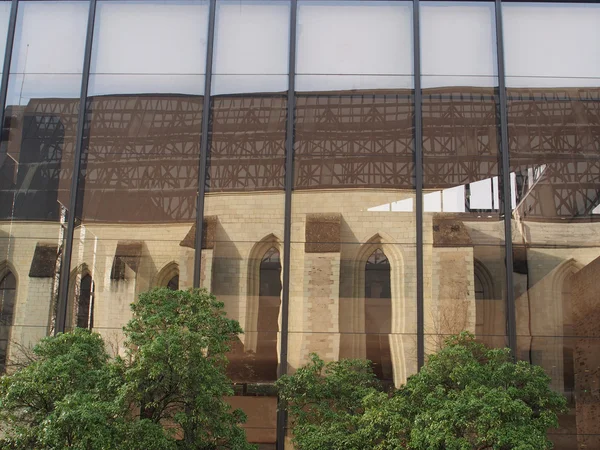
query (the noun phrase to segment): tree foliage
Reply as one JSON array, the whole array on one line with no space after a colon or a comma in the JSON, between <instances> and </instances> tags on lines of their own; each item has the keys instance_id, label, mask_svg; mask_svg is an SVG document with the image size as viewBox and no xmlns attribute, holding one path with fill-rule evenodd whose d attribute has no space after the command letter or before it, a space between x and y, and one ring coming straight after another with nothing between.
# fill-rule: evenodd
<instances>
[{"instance_id":1,"label":"tree foliage","mask_svg":"<svg viewBox=\"0 0 600 450\"><path fill-rule=\"evenodd\" d=\"M34 361L10 376L0 377L0 427L3 437L0 443L0 448L13 449L57 449L61 448L86 449L107 449L112 448L151 449L168 448L161 429L149 423L136 423L131 419L127 406L119 397L120 377L110 362L101 337L86 330L77 328L73 332L43 339L33 350Z\"/></svg>"},{"instance_id":2,"label":"tree foliage","mask_svg":"<svg viewBox=\"0 0 600 450\"><path fill-rule=\"evenodd\" d=\"M286 405L291 421L295 445L302 450L314 450L329 449L334 450L366 448L356 432L360 427L361 416L364 410L363 405L364 398L379 392L379 385L368 361L362 360L341 360L325 364L317 355L313 354L309 364L299 369L294 375L282 377L277 383L281 400Z\"/></svg>"},{"instance_id":3,"label":"tree foliage","mask_svg":"<svg viewBox=\"0 0 600 450\"><path fill-rule=\"evenodd\" d=\"M227 359L225 355L229 348L229 343L242 331L237 321L226 318L222 304L204 290L174 291L164 288L141 294L138 301L132 305L134 317L125 328L130 362L125 359L120 361L123 367L127 395L142 409L142 416L154 423L171 423L184 432L180 447L194 449L229 449L242 450L255 448L246 442L245 431L237 425L245 421L245 415L239 410L232 411L222 397L233 394L231 382L226 375Z\"/></svg>"},{"instance_id":4,"label":"tree foliage","mask_svg":"<svg viewBox=\"0 0 600 450\"><path fill-rule=\"evenodd\" d=\"M546 435L547 430L558 426L557 414L565 409L565 398L549 389L550 379L541 368L524 362L513 362L509 349L490 349L477 342L471 334L463 333L448 339L439 354L431 355L421 371L408 379L406 385L390 393L385 393L371 382L373 377L365 363L351 360L325 364L314 355L311 363L292 376L284 377L278 384L290 415L294 440L299 450L311 450L319 448L358 450L367 448L377 450L407 449L430 450L454 449L458 450L509 449L532 450L553 448ZM358 386L355 396L351 391L352 383ZM348 381L347 389L338 385Z\"/></svg>"},{"instance_id":5,"label":"tree foliage","mask_svg":"<svg viewBox=\"0 0 600 450\"><path fill-rule=\"evenodd\" d=\"M225 317L222 304L204 290L176 291L157 289L141 295L132 306L134 317L125 328L128 352L124 358L110 359L100 335L78 328L71 332L43 339L33 349L33 361L16 373L0 377L0 449L62 449L193 450L243 450L256 448L246 442L244 430L238 425L246 419L241 411L233 411L222 397L232 394L231 384L225 373L228 342L241 331L238 323Z\"/></svg>"}]
</instances>

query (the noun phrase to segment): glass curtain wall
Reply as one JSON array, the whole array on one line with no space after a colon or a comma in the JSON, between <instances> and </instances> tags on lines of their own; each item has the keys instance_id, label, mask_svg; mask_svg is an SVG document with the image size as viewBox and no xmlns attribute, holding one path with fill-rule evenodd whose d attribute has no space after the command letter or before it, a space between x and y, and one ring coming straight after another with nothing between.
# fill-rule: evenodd
<instances>
[{"instance_id":1,"label":"glass curtain wall","mask_svg":"<svg viewBox=\"0 0 600 450\"><path fill-rule=\"evenodd\" d=\"M471 331L482 341L490 345L504 347L506 343L506 289L503 217L500 213L503 201L501 175L495 12L493 2L426 2L421 3L420 18L423 125L423 172L424 300L426 353L438 350L447 336L465 330Z\"/></svg>"},{"instance_id":2,"label":"glass curtain wall","mask_svg":"<svg viewBox=\"0 0 600 450\"><path fill-rule=\"evenodd\" d=\"M56 331L58 283L68 283L67 331L78 325L102 333L114 354L123 350L122 326L131 318L129 304L150 287L191 288L196 254L201 249L200 283L223 301L228 315L239 321L246 332L232 344L229 372L237 394L228 401L248 413L247 438L267 450L276 447L276 399L272 385L283 368L291 374L315 352L328 361L346 357L369 358L379 379L398 386L417 370L417 334L424 333L425 353L437 352L445 336L466 329L491 346L507 345L507 300L516 302L517 357L542 366L552 378L552 387L567 396L569 409L551 435L558 449L600 447L597 425L600 360L600 309L593 279L600 269L600 30L600 4L502 2L506 93L499 90L495 3L490 1L420 1L420 71L413 70L413 1L298 0L296 13L295 74L289 74L291 1L287 0L216 0L212 65L207 69L209 0L103 0L97 1L84 124L78 123L89 1L17 1L13 46L5 56L12 2L0 0L0 55L10 59L0 145L0 372L19 360L19 350ZM287 120L294 124L291 184L291 223L288 329L282 330L285 210ZM69 280L59 279L68 214L76 214ZM500 124L508 124L510 186L503 186ZM422 85L422 142L415 143L415 72ZM417 263L423 263L424 330L417 330ZM80 174L72 174L78 125L84 125ZM511 206L512 255L506 255L504 202ZM423 217L416 217L416 171L423 171ZM289 75L295 78L293 117L288 116ZM199 178L205 185L204 210L196 211ZM280 358L282 331L288 333L288 361ZM203 218L203 242L195 242L197 217ZM423 261L417 261L417 232L423 236ZM507 97L507 117L500 115L500 95ZM415 151L422 146L423 166L415 167ZM198 173L204 151L207 159L206 173ZM74 175L78 177L78 193L69 192ZM76 193L76 211L67 211ZM202 139L203 115L208 134ZM211 92L204 92L208 74Z\"/></svg>"},{"instance_id":3,"label":"glass curtain wall","mask_svg":"<svg viewBox=\"0 0 600 450\"><path fill-rule=\"evenodd\" d=\"M64 229L71 195L70 188L78 122L79 102L89 2L79 1L29 1L19 3L17 13L0 148L0 286L2 286L0 368L8 368L23 356L21 349L34 345L38 340L54 331ZM0 2L0 49L3 54L6 45L10 3Z\"/></svg>"},{"instance_id":4,"label":"glass curtain wall","mask_svg":"<svg viewBox=\"0 0 600 450\"><path fill-rule=\"evenodd\" d=\"M600 306L598 300L597 279L600 267L600 80L600 4L503 4L511 180L513 203L514 290L517 312L517 335L518 357L542 366L552 378L552 387L567 396L570 412L560 419L561 430L551 432L557 449L600 448L598 405L600 358Z\"/></svg>"},{"instance_id":5,"label":"glass curtain wall","mask_svg":"<svg viewBox=\"0 0 600 450\"><path fill-rule=\"evenodd\" d=\"M142 291L161 286L192 287L194 246L189 237L195 224L208 24L208 3L203 1L179 1L171 2L144 0L140 1L99 1L96 8L81 166L67 311L67 329L83 324L104 336L111 351L120 352L123 348L122 328L131 317L130 305Z\"/></svg>"},{"instance_id":6,"label":"glass curtain wall","mask_svg":"<svg viewBox=\"0 0 600 450\"><path fill-rule=\"evenodd\" d=\"M245 426L249 442L260 444L261 450L276 449L277 400L274 387L279 366L284 216L285 200L284 189L290 19L290 1L248 1L218 0L216 4L215 33L211 88L208 157L204 214L204 239L201 258L201 286L208 288L224 303L228 316L239 321L245 332L231 346L229 373L235 384L236 395L229 402L244 410L249 418Z\"/></svg>"}]
</instances>

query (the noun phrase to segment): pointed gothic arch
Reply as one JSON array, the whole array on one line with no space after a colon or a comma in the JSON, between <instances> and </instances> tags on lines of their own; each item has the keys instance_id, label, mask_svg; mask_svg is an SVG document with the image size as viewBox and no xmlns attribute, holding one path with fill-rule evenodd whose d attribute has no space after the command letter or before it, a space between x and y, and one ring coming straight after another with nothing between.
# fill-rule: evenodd
<instances>
[{"instance_id":1,"label":"pointed gothic arch","mask_svg":"<svg viewBox=\"0 0 600 450\"><path fill-rule=\"evenodd\" d=\"M502 296L496 296L493 278L490 272L484 264L479 259L473 259L473 297L475 301L475 336L483 342L491 346L498 346L497 341L499 335L503 339L505 324L505 312L503 307L504 303ZM498 305L496 300L499 300L502 305Z\"/></svg>"},{"instance_id":2,"label":"pointed gothic arch","mask_svg":"<svg viewBox=\"0 0 600 450\"><path fill-rule=\"evenodd\" d=\"M65 325L65 331L69 331L76 327L89 329L93 329L94 321L94 310L95 286L91 272L85 263L71 272L69 282L69 300L67 306L67 313Z\"/></svg>"},{"instance_id":3,"label":"pointed gothic arch","mask_svg":"<svg viewBox=\"0 0 600 450\"><path fill-rule=\"evenodd\" d=\"M573 300L572 295L573 287L572 283L573 275L584 266L572 258L561 263L554 273L552 293L555 297L554 304L557 316L561 319L562 323L561 329L562 333L562 385L563 391L570 403L574 404L575 384L575 372L574 337L576 334L573 307Z\"/></svg>"},{"instance_id":4,"label":"pointed gothic arch","mask_svg":"<svg viewBox=\"0 0 600 450\"><path fill-rule=\"evenodd\" d=\"M389 342L389 335L391 331L391 279L390 275L391 269L389 260L381 248L377 248L369 257L365 265L365 323L366 345L366 356L373 364L373 369L378 378L384 380L393 380L393 374Z\"/></svg>"},{"instance_id":5,"label":"pointed gothic arch","mask_svg":"<svg viewBox=\"0 0 600 450\"><path fill-rule=\"evenodd\" d=\"M390 316L388 337L393 375L394 384L398 386L404 383L408 375L416 371L416 330L414 326L417 317L412 317L415 311L415 305L409 305L407 301L410 287L406 282L406 274L403 254L398 245L392 243L392 239L383 233L377 233L358 249L352 260L352 289L351 298L340 300L339 325L341 334L340 357L361 358L367 358L367 343L366 336L367 330L366 315L366 266L370 257L379 250L385 255L389 264L389 289L390 303L389 308Z\"/></svg>"},{"instance_id":6,"label":"pointed gothic arch","mask_svg":"<svg viewBox=\"0 0 600 450\"><path fill-rule=\"evenodd\" d=\"M154 287L166 287L172 290L179 290L179 265L175 261L171 261L162 268L156 276L154 283Z\"/></svg>"},{"instance_id":7,"label":"pointed gothic arch","mask_svg":"<svg viewBox=\"0 0 600 450\"><path fill-rule=\"evenodd\" d=\"M265 255L270 249L274 249L281 255L282 248L281 241L275 234L271 233L255 244L251 250L248 257L247 285L246 310L244 325L244 330L246 333L244 336L244 344L246 351L256 352L258 343L257 338L257 333L259 324L260 280L261 265ZM281 314L279 313L277 320L279 324Z\"/></svg>"}]
</instances>

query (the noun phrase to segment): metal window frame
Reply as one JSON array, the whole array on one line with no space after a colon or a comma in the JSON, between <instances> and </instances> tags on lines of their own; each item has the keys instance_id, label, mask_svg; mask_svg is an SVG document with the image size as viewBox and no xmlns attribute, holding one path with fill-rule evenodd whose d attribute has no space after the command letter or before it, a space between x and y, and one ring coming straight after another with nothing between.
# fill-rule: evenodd
<instances>
[{"instance_id":1,"label":"metal window frame","mask_svg":"<svg viewBox=\"0 0 600 450\"><path fill-rule=\"evenodd\" d=\"M498 85L500 105L500 128L501 156L503 207L501 212L504 217L504 238L506 285L506 330L508 338L508 345L512 352L514 358L517 350L516 337L516 313L513 284L513 258L512 235L512 214L510 176L510 167L508 137L508 124L506 80L504 61L504 44L503 37L502 4L501 0L495 0L496 46L498 78Z\"/></svg>"},{"instance_id":2,"label":"metal window frame","mask_svg":"<svg viewBox=\"0 0 600 450\"><path fill-rule=\"evenodd\" d=\"M12 58L12 50L14 39L18 10L18 0L12 0L7 33L7 38L5 50L5 55L3 65L3 70L0 88L0 103L2 106L0 113L0 124L4 125L4 120L9 77Z\"/></svg>"},{"instance_id":3,"label":"metal window frame","mask_svg":"<svg viewBox=\"0 0 600 450\"><path fill-rule=\"evenodd\" d=\"M205 196L206 192L207 168L209 145L209 131L211 108L211 100L212 72L214 44L216 9L216 0L210 0L209 9L209 19L207 37L207 45L205 71L205 83L202 116L199 170L198 177L198 191L196 209L196 223L194 264L193 287L200 288L201 272L201 262Z\"/></svg>"},{"instance_id":4,"label":"metal window frame","mask_svg":"<svg viewBox=\"0 0 600 450\"><path fill-rule=\"evenodd\" d=\"M288 341L290 274L290 269L292 202L294 166L294 150L295 110L295 84L297 17L297 11L298 7L297 0L290 0L290 18L288 60L288 85L285 154L285 192L283 262L282 304L282 318L280 350L280 360L278 370L278 378L287 373L288 359ZM278 399L276 441L276 450L284 450L287 420L287 413Z\"/></svg>"},{"instance_id":5,"label":"metal window frame","mask_svg":"<svg viewBox=\"0 0 600 450\"><path fill-rule=\"evenodd\" d=\"M68 296L70 272L76 213L83 142L87 109L87 99L93 40L93 34L97 0L90 0L89 5L87 31L82 76L76 137L76 144L74 156L67 224L66 236L64 243L63 256L61 262L55 334L65 331L68 302Z\"/></svg>"},{"instance_id":6,"label":"metal window frame","mask_svg":"<svg viewBox=\"0 0 600 450\"><path fill-rule=\"evenodd\" d=\"M415 117L414 121L415 169L415 185L416 242L417 304L417 366L419 371L424 364L425 357L424 320L424 302L423 227L423 143L422 110L421 67L420 42L420 0L413 0L413 61L414 83L414 111Z\"/></svg>"}]
</instances>

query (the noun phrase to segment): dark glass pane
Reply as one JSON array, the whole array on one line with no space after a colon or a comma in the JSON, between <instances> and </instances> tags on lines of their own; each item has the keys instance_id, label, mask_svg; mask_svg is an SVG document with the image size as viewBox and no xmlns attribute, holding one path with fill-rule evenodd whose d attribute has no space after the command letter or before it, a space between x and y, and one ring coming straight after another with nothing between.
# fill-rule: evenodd
<instances>
[{"instance_id":1,"label":"dark glass pane","mask_svg":"<svg viewBox=\"0 0 600 450\"><path fill-rule=\"evenodd\" d=\"M124 223L170 223L193 222L195 214L200 137L203 99L199 96L150 94L146 95L122 95L90 97L88 101L86 137L82 166L79 195L80 218L85 222Z\"/></svg>"},{"instance_id":2,"label":"dark glass pane","mask_svg":"<svg viewBox=\"0 0 600 450\"><path fill-rule=\"evenodd\" d=\"M242 425L246 433L247 440L258 445L259 450L275 450L277 413L277 398L271 386L264 388L260 385L253 385L239 390L236 396L225 399L234 408L242 409L247 414L247 419L246 423ZM263 392L270 392L270 395L264 395Z\"/></svg>"},{"instance_id":3,"label":"dark glass pane","mask_svg":"<svg viewBox=\"0 0 600 450\"><path fill-rule=\"evenodd\" d=\"M405 382L407 377L416 371L416 304L414 300L415 278L415 246L388 242L383 232L364 244L344 242L333 241L334 234L324 235L321 242L316 234L302 244L292 244L291 260L293 273L290 288L290 307L288 364L292 371L308 362L310 353L316 353L322 358L329 361L341 358L361 358L371 360L376 374L383 380L398 386ZM322 223L322 231L333 228L336 224L332 221ZM311 229L315 223L308 222L307 226ZM311 219L319 216L312 214Z\"/></svg>"}]
</instances>

